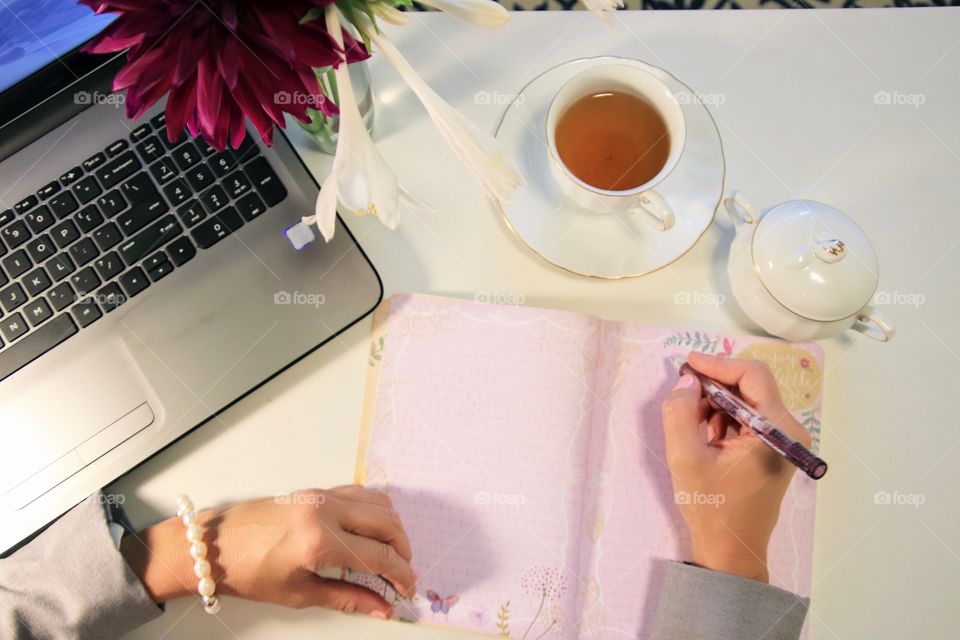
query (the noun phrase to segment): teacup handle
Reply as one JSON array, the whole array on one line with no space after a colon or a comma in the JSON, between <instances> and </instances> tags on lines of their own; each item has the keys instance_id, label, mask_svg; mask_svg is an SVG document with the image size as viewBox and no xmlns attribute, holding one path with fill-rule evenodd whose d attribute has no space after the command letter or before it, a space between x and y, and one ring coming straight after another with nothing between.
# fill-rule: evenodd
<instances>
[{"instance_id":1,"label":"teacup handle","mask_svg":"<svg viewBox=\"0 0 960 640\"><path fill-rule=\"evenodd\" d=\"M675 222L675 215L667 200L654 190L648 190L643 192L639 196L639 206L630 208L630 213L641 213L645 215L647 222L656 229L660 231L665 231L671 229Z\"/></svg>"},{"instance_id":2,"label":"teacup handle","mask_svg":"<svg viewBox=\"0 0 960 640\"><path fill-rule=\"evenodd\" d=\"M882 315L873 306L868 305L857 314L857 321L853 324L852 328L870 338L882 342L888 342L895 336L895 328L883 319Z\"/></svg>"},{"instance_id":3,"label":"teacup handle","mask_svg":"<svg viewBox=\"0 0 960 640\"><path fill-rule=\"evenodd\" d=\"M758 216L755 208L742 192L738 191L733 191L723 200L723 204L735 227L739 226L741 222L751 225L757 220Z\"/></svg>"}]
</instances>

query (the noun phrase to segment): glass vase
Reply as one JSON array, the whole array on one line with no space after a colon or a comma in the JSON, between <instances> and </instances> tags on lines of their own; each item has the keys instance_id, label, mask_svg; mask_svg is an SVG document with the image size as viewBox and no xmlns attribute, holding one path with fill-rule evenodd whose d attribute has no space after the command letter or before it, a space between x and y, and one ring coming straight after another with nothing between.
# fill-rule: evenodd
<instances>
[{"instance_id":1,"label":"glass vase","mask_svg":"<svg viewBox=\"0 0 960 640\"><path fill-rule=\"evenodd\" d=\"M348 72L363 123L368 132L372 133L374 122L374 100L368 64L366 60L348 65ZM299 123L301 127L313 137L321 151L333 155L336 149L339 127L339 115L327 116L316 109L308 108L307 115L311 119L309 123ZM325 95L339 107L340 103L338 87L334 71L331 67L314 69L317 78Z\"/></svg>"}]
</instances>

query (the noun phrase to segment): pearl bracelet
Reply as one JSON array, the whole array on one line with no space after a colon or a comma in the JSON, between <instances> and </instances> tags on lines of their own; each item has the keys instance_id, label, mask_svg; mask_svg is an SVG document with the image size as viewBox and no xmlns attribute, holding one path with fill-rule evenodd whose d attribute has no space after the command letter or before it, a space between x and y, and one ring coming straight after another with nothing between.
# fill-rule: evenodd
<instances>
[{"instance_id":1,"label":"pearl bracelet","mask_svg":"<svg viewBox=\"0 0 960 640\"><path fill-rule=\"evenodd\" d=\"M186 537L190 544L189 554L195 561L193 568L195 575L199 580L198 589L204 609L208 614L217 614L220 610L221 604L219 599L215 594L215 583L211 575L211 564L206 560L207 546L202 540L203 535L193 503L187 495L180 495L177 499L177 515L186 527Z\"/></svg>"}]
</instances>

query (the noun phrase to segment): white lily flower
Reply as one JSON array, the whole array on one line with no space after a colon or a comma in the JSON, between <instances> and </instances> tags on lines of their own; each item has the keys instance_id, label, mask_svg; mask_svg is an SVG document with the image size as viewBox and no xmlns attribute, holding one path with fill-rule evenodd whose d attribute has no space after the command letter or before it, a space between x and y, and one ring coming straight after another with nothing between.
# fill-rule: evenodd
<instances>
[{"instance_id":1,"label":"white lily flower","mask_svg":"<svg viewBox=\"0 0 960 640\"><path fill-rule=\"evenodd\" d=\"M448 144L489 192L500 201L508 201L517 187L526 183L501 147L500 143L490 134L482 131L434 92L384 34L378 32L366 21L360 26L362 32L374 43L406 82L424 106L434 124Z\"/></svg>"},{"instance_id":2,"label":"white lily flower","mask_svg":"<svg viewBox=\"0 0 960 640\"><path fill-rule=\"evenodd\" d=\"M608 25L612 24L609 17L608 12L613 11L624 6L623 0L583 0L585 6L589 10L602 18Z\"/></svg>"},{"instance_id":3,"label":"white lily flower","mask_svg":"<svg viewBox=\"0 0 960 640\"><path fill-rule=\"evenodd\" d=\"M346 63L342 63L334 70L340 98L338 142L331 172L323 182L313 216L302 218L305 224L316 223L325 240L329 241L334 235L337 204L357 215L376 215L385 226L394 230L399 222L398 202L425 209L429 208L402 189L392 171L375 146L362 121ZM339 46L343 46L341 26L335 5L331 4L325 10L327 29Z\"/></svg>"},{"instance_id":4,"label":"white lily flower","mask_svg":"<svg viewBox=\"0 0 960 640\"><path fill-rule=\"evenodd\" d=\"M493 0L419 0L421 4L429 6L481 27L494 27L501 26L509 20L510 14L504 7Z\"/></svg>"},{"instance_id":5,"label":"white lily flower","mask_svg":"<svg viewBox=\"0 0 960 640\"><path fill-rule=\"evenodd\" d=\"M385 2L376 2L372 4L372 9L377 18L381 19L390 24L397 25L404 25L408 23L409 19L404 12L400 11L391 5Z\"/></svg>"}]
</instances>

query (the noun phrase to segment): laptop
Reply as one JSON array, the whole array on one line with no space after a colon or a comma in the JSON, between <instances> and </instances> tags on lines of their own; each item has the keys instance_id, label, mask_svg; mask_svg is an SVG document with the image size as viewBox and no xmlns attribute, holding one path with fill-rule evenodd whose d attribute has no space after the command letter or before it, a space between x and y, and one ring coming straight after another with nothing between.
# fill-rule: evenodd
<instances>
[{"instance_id":1,"label":"laptop","mask_svg":"<svg viewBox=\"0 0 960 640\"><path fill-rule=\"evenodd\" d=\"M109 91L124 56L91 56L78 49L110 22L111 15L96 16L73 0L7 0L0 9L0 551L6 553L91 494L196 427L365 316L382 298L381 280L356 241L338 218L335 238L328 244L297 222L312 211L319 187L281 131L270 148L253 132L239 149L220 152L186 135L175 143L167 142L162 101L136 123L126 119L121 96Z\"/></svg>"}]
</instances>

